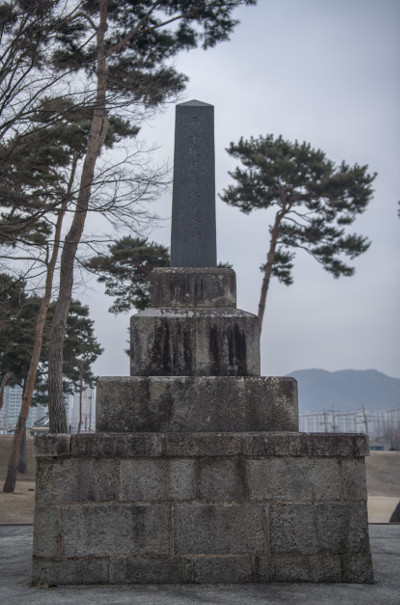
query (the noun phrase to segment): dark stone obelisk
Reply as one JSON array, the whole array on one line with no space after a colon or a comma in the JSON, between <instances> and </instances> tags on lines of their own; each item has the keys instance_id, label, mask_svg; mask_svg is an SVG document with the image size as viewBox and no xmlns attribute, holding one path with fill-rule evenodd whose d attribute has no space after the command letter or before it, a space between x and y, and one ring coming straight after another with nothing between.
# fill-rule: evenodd
<instances>
[{"instance_id":1,"label":"dark stone obelisk","mask_svg":"<svg viewBox=\"0 0 400 605\"><path fill-rule=\"evenodd\" d=\"M214 137L214 109L212 105L195 100L176 105L173 195L171 246L171 267L216 267L215 180Z\"/></svg>"}]
</instances>

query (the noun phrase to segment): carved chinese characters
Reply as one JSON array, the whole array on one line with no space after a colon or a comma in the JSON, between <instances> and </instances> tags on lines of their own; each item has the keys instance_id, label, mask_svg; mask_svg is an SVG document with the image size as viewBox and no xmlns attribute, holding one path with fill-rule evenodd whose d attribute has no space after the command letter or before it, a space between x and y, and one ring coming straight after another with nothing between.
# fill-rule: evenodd
<instances>
[{"instance_id":1,"label":"carved chinese characters","mask_svg":"<svg viewBox=\"0 0 400 605\"><path fill-rule=\"evenodd\" d=\"M190 217L189 222L189 238L192 240L201 240L201 225L203 224L201 220L199 185L199 172L201 156L200 149L200 133L201 121L198 115L194 115L190 120L189 124L191 129L189 149L190 164L190 172L188 176L190 187L190 192L188 202L188 208Z\"/></svg>"}]
</instances>

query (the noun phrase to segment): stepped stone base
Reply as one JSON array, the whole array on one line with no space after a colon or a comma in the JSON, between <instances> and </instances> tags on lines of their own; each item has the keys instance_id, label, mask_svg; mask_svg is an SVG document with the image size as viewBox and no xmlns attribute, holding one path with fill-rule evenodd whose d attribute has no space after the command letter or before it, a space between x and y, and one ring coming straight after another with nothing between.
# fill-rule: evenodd
<instances>
[{"instance_id":1,"label":"stepped stone base","mask_svg":"<svg viewBox=\"0 0 400 605\"><path fill-rule=\"evenodd\" d=\"M236 309L236 278L233 270L225 268L156 268L150 273L151 289L151 307L131 317L131 376L260 376L259 323L255 315Z\"/></svg>"},{"instance_id":2,"label":"stepped stone base","mask_svg":"<svg viewBox=\"0 0 400 605\"><path fill-rule=\"evenodd\" d=\"M292 431L298 431L297 383L293 378L271 377L213 377L102 377L97 380L96 409L96 427L99 432L159 432Z\"/></svg>"},{"instance_id":3,"label":"stepped stone base","mask_svg":"<svg viewBox=\"0 0 400 605\"><path fill-rule=\"evenodd\" d=\"M184 376L200 375L205 376L216 375L237 376L260 375L259 328L258 318L254 315L234 308L213 309L201 308L186 309L172 308L149 308L132 316L130 324L131 344L131 375Z\"/></svg>"},{"instance_id":4,"label":"stepped stone base","mask_svg":"<svg viewBox=\"0 0 400 605\"><path fill-rule=\"evenodd\" d=\"M33 582L48 584L137 583L212 583L293 581L316 582L373 582L368 536L364 458L368 451L367 439L360 435L255 432L251 433L200 433L178 434L158 433L66 435L49 435L36 437L37 475L33 557Z\"/></svg>"},{"instance_id":5,"label":"stepped stone base","mask_svg":"<svg viewBox=\"0 0 400 605\"><path fill-rule=\"evenodd\" d=\"M150 277L151 281L151 308L164 307L181 308L194 307L201 308L236 307L236 275L232 269L224 268L190 268L164 267L153 269Z\"/></svg>"}]
</instances>

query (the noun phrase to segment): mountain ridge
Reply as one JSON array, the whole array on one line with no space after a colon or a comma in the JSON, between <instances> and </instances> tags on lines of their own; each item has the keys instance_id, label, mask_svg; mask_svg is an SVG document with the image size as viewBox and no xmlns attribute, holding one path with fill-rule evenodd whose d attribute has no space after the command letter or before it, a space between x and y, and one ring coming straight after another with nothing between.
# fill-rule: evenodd
<instances>
[{"instance_id":1,"label":"mountain ridge","mask_svg":"<svg viewBox=\"0 0 400 605\"><path fill-rule=\"evenodd\" d=\"M307 411L320 411L325 409L346 410L353 410L364 407L370 411L388 409L400 406L400 378L391 377L374 369L362 370L345 369L331 372L323 369L312 368L303 370L296 370L286 375L293 377L298 381L299 399L299 412L303 413Z\"/></svg>"}]
</instances>

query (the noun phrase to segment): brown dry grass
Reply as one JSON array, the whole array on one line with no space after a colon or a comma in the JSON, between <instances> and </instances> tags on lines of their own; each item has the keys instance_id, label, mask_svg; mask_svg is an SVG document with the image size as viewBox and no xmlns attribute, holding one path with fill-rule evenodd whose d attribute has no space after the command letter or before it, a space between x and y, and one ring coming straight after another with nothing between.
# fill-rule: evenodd
<instances>
[{"instance_id":1,"label":"brown dry grass","mask_svg":"<svg viewBox=\"0 0 400 605\"><path fill-rule=\"evenodd\" d=\"M12 436L6 436L0 435L0 525L15 524L31 524L33 521L35 478L36 463L32 453L33 447L33 438L27 437L27 474L18 474L16 488L13 494L3 493L2 488L6 475L8 457L12 442ZM369 518L370 522L387 522L396 503L400 498L400 452L372 452L370 456L366 458L368 495L371 505L369 504L370 514Z\"/></svg>"},{"instance_id":2,"label":"brown dry grass","mask_svg":"<svg viewBox=\"0 0 400 605\"><path fill-rule=\"evenodd\" d=\"M33 437L27 437L27 472L23 474L18 473L16 487L14 493L3 493L2 489L6 477L9 454L11 450L13 435L0 435L0 521L0 525L17 524L31 524L33 520L35 485L36 462L33 456Z\"/></svg>"}]
</instances>

